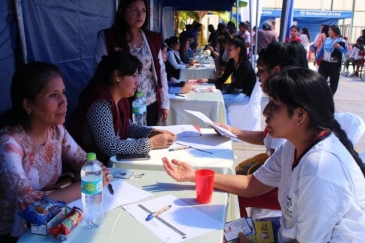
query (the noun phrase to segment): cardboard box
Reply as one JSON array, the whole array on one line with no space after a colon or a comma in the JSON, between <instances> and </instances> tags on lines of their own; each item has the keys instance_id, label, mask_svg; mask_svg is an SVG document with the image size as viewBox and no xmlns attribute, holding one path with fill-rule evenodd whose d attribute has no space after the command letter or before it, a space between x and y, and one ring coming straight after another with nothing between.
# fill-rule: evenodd
<instances>
[{"instance_id":1,"label":"cardboard box","mask_svg":"<svg viewBox=\"0 0 365 243\"><path fill-rule=\"evenodd\" d=\"M56 226L67 214L71 210L69 207L65 206L61 208L60 208L58 212L47 222L46 223L39 226L35 224L31 224L31 233L41 235L45 235L45 236L49 234L49 229Z\"/></svg>"}]
</instances>

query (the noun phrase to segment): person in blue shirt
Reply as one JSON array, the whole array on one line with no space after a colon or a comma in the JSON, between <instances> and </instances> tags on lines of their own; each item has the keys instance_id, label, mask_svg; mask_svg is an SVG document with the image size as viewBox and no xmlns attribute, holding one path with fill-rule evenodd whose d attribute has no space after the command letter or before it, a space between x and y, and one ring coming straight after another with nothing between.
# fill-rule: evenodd
<instances>
[{"instance_id":1,"label":"person in blue shirt","mask_svg":"<svg viewBox=\"0 0 365 243\"><path fill-rule=\"evenodd\" d=\"M179 82L173 77L167 73L168 85L168 93L173 94L182 94L190 92L190 91L192 88L192 83L188 81L181 81ZM165 62L167 61L167 57L168 55L167 50L167 46L166 44L162 44L161 49L163 60ZM164 68L165 68L165 66L161 67Z\"/></svg>"}]
</instances>

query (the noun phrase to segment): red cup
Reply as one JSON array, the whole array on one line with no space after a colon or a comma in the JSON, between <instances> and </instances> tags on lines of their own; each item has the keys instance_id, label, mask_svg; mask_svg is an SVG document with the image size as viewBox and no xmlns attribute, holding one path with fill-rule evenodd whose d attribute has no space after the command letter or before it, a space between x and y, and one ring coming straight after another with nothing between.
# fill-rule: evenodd
<instances>
[{"instance_id":1,"label":"red cup","mask_svg":"<svg viewBox=\"0 0 365 243\"><path fill-rule=\"evenodd\" d=\"M200 169L202 170L196 170L195 173L196 192L197 200L198 202L203 204L210 203L211 201L213 191L214 183L214 176L215 172L212 170L204 169Z\"/></svg>"}]
</instances>

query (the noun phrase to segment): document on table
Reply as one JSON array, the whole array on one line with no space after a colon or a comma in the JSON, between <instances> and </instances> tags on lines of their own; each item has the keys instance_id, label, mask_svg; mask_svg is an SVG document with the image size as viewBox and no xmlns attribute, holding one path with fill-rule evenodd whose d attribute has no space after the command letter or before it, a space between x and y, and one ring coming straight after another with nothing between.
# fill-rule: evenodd
<instances>
[{"instance_id":1,"label":"document on table","mask_svg":"<svg viewBox=\"0 0 365 243\"><path fill-rule=\"evenodd\" d=\"M189 137L202 136L199 126L187 125L172 125L170 126L153 126L153 128L163 130L167 130L175 134L179 137Z\"/></svg>"},{"instance_id":2,"label":"document on table","mask_svg":"<svg viewBox=\"0 0 365 243\"><path fill-rule=\"evenodd\" d=\"M112 184L114 191L114 196L109 192L106 186L103 189L103 205L104 213L118 207L124 205L137 202L141 200L152 196L152 193L143 190L128 183L121 179L119 179L112 182ZM83 200L79 199L67 205L71 207L75 206L83 209L82 201Z\"/></svg>"},{"instance_id":3,"label":"document on table","mask_svg":"<svg viewBox=\"0 0 365 243\"><path fill-rule=\"evenodd\" d=\"M169 99L173 99L186 100L186 95L182 94L169 94Z\"/></svg>"},{"instance_id":4,"label":"document on table","mask_svg":"<svg viewBox=\"0 0 365 243\"><path fill-rule=\"evenodd\" d=\"M179 242L193 238L207 233L214 230L220 230L224 227L220 222L208 216L171 195L160 197L146 201L125 206L122 207L142 224L160 238L164 242ZM146 217L151 213L155 212L168 205L172 205L170 209L149 221L146 221Z\"/></svg>"},{"instance_id":5,"label":"document on table","mask_svg":"<svg viewBox=\"0 0 365 243\"><path fill-rule=\"evenodd\" d=\"M233 134L227 130L214 124L207 116L200 112L196 111L189 110L183 109L187 112L193 115L199 119L203 122L212 127L216 129L220 135L225 136L232 138L236 138L238 137L234 134Z\"/></svg>"},{"instance_id":6,"label":"document on table","mask_svg":"<svg viewBox=\"0 0 365 243\"><path fill-rule=\"evenodd\" d=\"M191 160L193 161L200 158L203 158L215 155L219 153L225 152L228 150L225 148L220 148L219 146L215 146L204 144L199 144L193 143L186 141L181 141L179 140L170 146L170 148L178 148L182 146L186 146L189 148L182 150L172 151L169 153L173 153L174 157L178 157L182 159L183 160Z\"/></svg>"}]
</instances>

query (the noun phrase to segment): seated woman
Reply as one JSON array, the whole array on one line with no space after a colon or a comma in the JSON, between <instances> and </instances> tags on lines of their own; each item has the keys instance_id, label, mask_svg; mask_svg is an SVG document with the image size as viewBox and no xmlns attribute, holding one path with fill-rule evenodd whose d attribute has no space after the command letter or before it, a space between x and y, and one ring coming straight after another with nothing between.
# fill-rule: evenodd
<instances>
[{"instance_id":1,"label":"seated woman","mask_svg":"<svg viewBox=\"0 0 365 243\"><path fill-rule=\"evenodd\" d=\"M250 97L253 89L256 82L256 76L251 63L247 57L247 49L243 39L238 36L233 38L228 41L228 48L227 48L229 60L227 64L226 68L224 72L220 77L215 80L202 79L196 80L199 82L205 82L214 83L217 89L222 90L224 100L226 106L237 104L244 104L248 103ZM224 83L227 79L231 74L231 84L224 86Z\"/></svg>"},{"instance_id":2,"label":"seated woman","mask_svg":"<svg viewBox=\"0 0 365 243\"><path fill-rule=\"evenodd\" d=\"M279 188L279 202L282 210L281 227L278 233L278 242L345 242L362 241L365 230L365 166L349 142L345 133L334 119L334 101L326 80L319 74L307 68L288 68L276 74L264 84L269 96L270 100L263 113L265 117L269 133L273 137L287 139L264 164L252 176L215 174L214 181L214 188L245 197L256 196L271 190L274 186ZM193 167L186 163L176 160L170 162L167 158L163 158L164 167L167 173L177 181L196 181Z\"/></svg>"},{"instance_id":3,"label":"seated woman","mask_svg":"<svg viewBox=\"0 0 365 243\"><path fill-rule=\"evenodd\" d=\"M24 220L16 215L32 203L38 201L45 195L53 199L69 203L79 198L81 194L81 183L77 182L67 187L51 191L45 189L54 185L59 178L65 165L76 174L80 174L81 168L86 160L84 152L67 132L62 124L64 123L67 110L67 103L63 78L60 69L54 65L41 62L33 62L20 67L15 73L12 80L11 90L12 108L0 116L0 190L1 194L0 207L0 242L16 242L16 238L20 237L27 229ZM109 172L103 165L103 175ZM104 186L109 183L104 175Z\"/></svg>"},{"instance_id":4,"label":"seated woman","mask_svg":"<svg viewBox=\"0 0 365 243\"><path fill-rule=\"evenodd\" d=\"M280 71L282 69L290 65L299 67L308 68L308 62L306 58L306 51L302 45L298 42L282 43L278 42L267 45L267 48L262 49L259 54L259 58L257 61L257 74L264 93L268 92L264 90L265 84L269 77ZM234 134L237 134L238 138L246 142L258 145L265 145L268 154L271 154L283 143L284 139L280 138L272 138L268 132L267 128L263 131L251 131L243 130L229 126L225 124L216 124L226 129ZM242 217L247 217L246 207L255 207L278 210L280 207L277 198L278 193L277 188L269 192L256 197L246 198L239 197L240 211Z\"/></svg>"},{"instance_id":5,"label":"seated woman","mask_svg":"<svg viewBox=\"0 0 365 243\"><path fill-rule=\"evenodd\" d=\"M179 38L180 42L179 55L182 62L186 64L191 63L191 61L189 59L188 51L190 47L190 42L188 38L186 37L181 37Z\"/></svg>"},{"instance_id":6,"label":"seated woman","mask_svg":"<svg viewBox=\"0 0 365 243\"><path fill-rule=\"evenodd\" d=\"M173 78L179 79L180 75L180 70L186 68L190 66L189 63L185 63L181 60L179 52L180 46L180 42L178 37L174 36L170 37L170 38L165 40L165 42L168 46L169 47L168 52L167 62L165 63L166 67L166 72L170 74Z\"/></svg>"},{"instance_id":7,"label":"seated woman","mask_svg":"<svg viewBox=\"0 0 365 243\"><path fill-rule=\"evenodd\" d=\"M188 81L183 81L177 82L177 80L173 77L167 72L168 88L168 93L173 94L182 94L190 92L192 88L192 83ZM167 61L168 52L167 50L167 46L163 43L161 47L161 50L164 63L168 62ZM164 66L163 66L162 69L166 67Z\"/></svg>"},{"instance_id":8,"label":"seated woman","mask_svg":"<svg viewBox=\"0 0 365 243\"><path fill-rule=\"evenodd\" d=\"M109 157L118 154L146 154L152 149L165 148L172 144L175 140L176 136L170 132L137 125L130 120L130 106L128 98L134 95L138 85L137 75L141 68L141 63L136 57L130 54L126 54L121 51L116 51L107 56L104 56L86 90L81 94L79 106L76 109L73 116L68 124L68 129L70 133L85 151L94 151L98 154L101 161L106 165L109 161Z\"/></svg>"}]
</instances>

